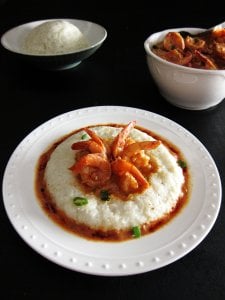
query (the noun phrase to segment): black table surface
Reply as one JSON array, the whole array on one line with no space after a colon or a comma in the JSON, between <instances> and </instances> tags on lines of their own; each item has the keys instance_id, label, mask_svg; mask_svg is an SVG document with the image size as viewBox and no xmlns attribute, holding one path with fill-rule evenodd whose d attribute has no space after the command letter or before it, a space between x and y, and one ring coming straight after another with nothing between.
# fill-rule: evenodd
<instances>
[{"instance_id":1,"label":"black table surface","mask_svg":"<svg viewBox=\"0 0 225 300\"><path fill-rule=\"evenodd\" d=\"M118 105L136 107L162 115L176 122L187 129L199 139L208 150L218 167L224 192L225 166L225 101L213 109L202 111L191 111L178 108L168 103L159 93L148 71L143 44L145 39L153 32L176 27L209 27L224 20L223 9L215 9L200 0L197 7L195 2L176 2L163 4L160 10L151 9L146 2L124 3L117 4L113 2L102 4L95 1L90 2L34 0L9 1L0 0L0 34L13 27L34 20L64 17L89 20L103 25L107 30L108 36L102 47L92 56L73 69L65 71L54 72L41 70L25 64L6 53L1 46L0 53L1 143L1 179L11 154L17 146L31 131L44 122L60 114L84 107L106 105ZM225 299L225 222L223 201L217 220L209 233L199 245L185 256L168 265L153 271L127 276L96 276L70 270L49 261L27 245L14 229L9 220L2 200L0 204L1 243L0 252L1 292L4 299L49 299L89 299L93 297L103 299Z\"/></svg>"}]
</instances>

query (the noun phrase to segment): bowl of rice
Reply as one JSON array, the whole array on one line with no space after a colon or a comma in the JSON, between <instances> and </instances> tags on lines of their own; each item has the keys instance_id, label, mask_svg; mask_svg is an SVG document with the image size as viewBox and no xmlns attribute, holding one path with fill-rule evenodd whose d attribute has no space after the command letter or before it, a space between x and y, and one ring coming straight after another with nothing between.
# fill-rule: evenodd
<instances>
[{"instance_id":1,"label":"bowl of rice","mask_svg":"<svg viewBox=\"0 0 225 300\"><path fill-rule=\"evenodd\" d=\"M61 70L73 68L92 55L104 42L107 36L107 32L105 28L98 24L88 21L76 19L50 19L26 23L13 28L4 33L1 38L1 44L8 52L41 68L53 70Z\"/></svg>"}]
</instances>

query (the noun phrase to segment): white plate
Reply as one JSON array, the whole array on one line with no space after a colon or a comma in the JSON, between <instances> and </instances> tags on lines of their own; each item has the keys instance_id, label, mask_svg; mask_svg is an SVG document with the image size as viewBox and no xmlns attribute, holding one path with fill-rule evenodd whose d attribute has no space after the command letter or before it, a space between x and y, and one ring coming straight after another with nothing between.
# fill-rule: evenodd
<instances>
[{"instance_id":1,"label":"white plate","mask_svg":"<svg viewBox=\"0 0 225 300\"><path fill-rule=\"evenodd\" d=\"M71 111L58 116L48 121L31 132L16 148L7 165L3 180L3 195L5 207L10 220L15 229L28 245L40 254L55 263L72 270L90 274L110 276L138 274L156 269L172 263L187 254L199 244L208 234L217 218L221 202L221 182L217 168L212 158L206 149L198 139L185 129L176 123L162 116L143 110L129 107L111 106L98 106ZM185 208L168 224L155 232L137 239L119 243L103 242L95 242L84 239L65 231L49 219L40 207L34 192L34 173L36 163L40 155L52 142L75 129L88 125L100 123L127 123L132 120L136 120L138 125L142 126L166 138L179 147L189 164L193 185L191 196L189 201Z\"/></svg>"}]
</instances>

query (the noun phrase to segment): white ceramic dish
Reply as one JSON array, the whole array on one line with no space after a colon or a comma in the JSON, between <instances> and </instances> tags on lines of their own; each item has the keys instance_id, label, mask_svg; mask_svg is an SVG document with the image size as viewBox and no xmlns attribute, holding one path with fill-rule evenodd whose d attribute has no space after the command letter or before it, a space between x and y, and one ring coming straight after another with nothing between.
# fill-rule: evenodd
<instances>
[{"instance_id":1,"label":"white ceramic dish","mask_svg":"<svg viewBox=\"0 0 225 300\"><path fill-rule=\"evenodd\" d=\"M2 35L1 39L1 43L4 48L12 54L25 61L31 63L40 68L47 69L55 70L59 70L71 68L76 66L93 54L102 44L105 40L107 36L107 32L105 28L98 24L91 22L83 20L71 19L50 19L46 20L43 20L31 22L15 27L9 30ZM63 54L53 55L32 55L25 52L22 46L27 35L32 29L41 24L51 20L64 20L69 22L73 24L78 27L88 41L89 45L88 47L77 51Z\"/></svg>"},{"instance_id":2,"label":"white ceramic dish","mask_svg":"<svg viewBox=\"0 0 225 300\"><path fill-rule=\"evenodd\" d=\"M178 124L162 116L146 111L129 107L111 106L101 106L81 109L65 113L54 118L41 125L29 134L17 147L10 158L5 171L3 181L3 196L5 208L12 225L25 242L38 253L55 263L72 270L95 275L118 276L137 274L157 269L176 261L194 249L206 236L214 225L220 208L221 198L221 186L220 177L216 166L210 154L197 138ZM34 192L34 175L36 163L40 155L53 141L74 130L84 126L96 124L96 120L100 123L127 123L132 120L136 120L138 125L149 129L166 138L179 147L185 156L189 165L193 184L190 200L182 212L166 225L157 231L141 238L118 243L104 242L95 242L81 238L65 231L49 219L40 207Z\"/></svg>"},{"instance_id":3,"label":"white ceramic dish","mask_svg":"<svg viewBox=\"0 0 225 300\"><path fill-rule=\"evenodd\" d=\"M171 31L186 31L193 34L196 34L204 30L199 28L176 28L174 29L169 29L159 32L151 34L144 42L144 48L147 55L147 62L150 73L155 82L158 87L161 94L166 99L172 104L179 107L192 110L201 110L213 107L220 103L225 97L225 70L210 70L196 69L183 66L168 62L169 61L164 60L156 55L151 51L151 47L161 41L162 41L166 34Z\"/></svg>"}]
</instances>

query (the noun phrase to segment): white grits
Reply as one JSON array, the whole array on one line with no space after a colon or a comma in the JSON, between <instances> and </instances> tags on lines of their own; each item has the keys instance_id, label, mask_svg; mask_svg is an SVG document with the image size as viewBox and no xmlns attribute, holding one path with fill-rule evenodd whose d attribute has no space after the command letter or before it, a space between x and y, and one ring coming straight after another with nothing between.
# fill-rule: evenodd
<instances>
[{"instance_id":1,"label":"white grits","mask_svg":"<svg viewBox=\"0 0 225 300\"><path fill-rule=\"evenodd\" d=\"M47 55L62 54L72 52L87 47L88 43L86 39L79 29L73 24L67 21L63 20L54 20L50 21L47 21L36 27L32 29L26 38L24 43L23 48L27 53L34 54L42 54Z\"/></svg>"},{"instance_id":2,"label":"white grits","mask_svg":"<svg viewBox=\"0 0 225 300\"><path fill-rule=\"evenodd\" d=\"M52 154L47 164L45 172L45 179L47 183L47 187L53 199L59 208L63 210L67 215L78 222L83 223L94 229L101 229L105 230L114 229L126 229L156 220L162 217L173 210L179 198L182 194L182 186L184 182L184 177L181 167L177 165L177 160L163 144L152 150L151 151L157 161L158 167L158 171L151 176L151 180L149 188L142 193L133 197L132 200L125 201L111 196L109 201L103 201L94 195L87 195L79 189L79 186L75 186L75 177L72 172L68 168L74 164L75 151L71 149L71 145L75 142L81 140L81 136L86 132L80 131L59 144ZM90 128L94 131L102 138L115 137L121 129L108 126L102 126ZM153 140L153 138L137 129L133 129L129 135L136 141ZM84 197L88 198L88 204L80 207L74 205L72 199L75 197Z\"/></svg>"}]
</instances>

